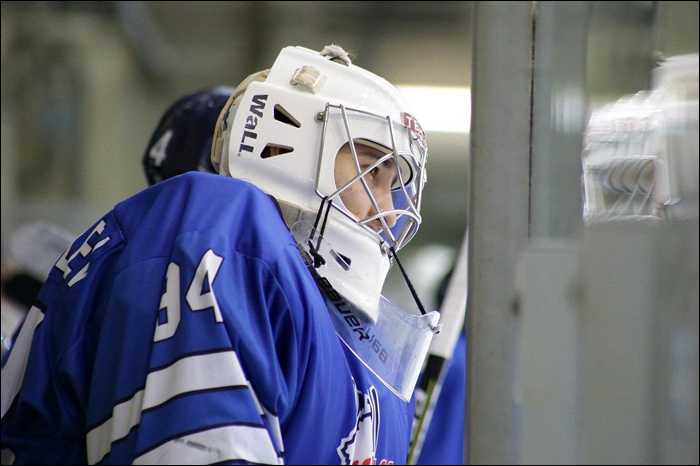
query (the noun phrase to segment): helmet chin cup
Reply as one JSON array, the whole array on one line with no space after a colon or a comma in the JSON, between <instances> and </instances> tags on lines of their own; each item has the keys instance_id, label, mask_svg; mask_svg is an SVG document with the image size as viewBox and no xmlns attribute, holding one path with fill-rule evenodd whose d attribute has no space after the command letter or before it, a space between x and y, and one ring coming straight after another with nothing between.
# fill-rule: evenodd
<instances>
[{"instance_id":1,"label":"helmet chin cup","mask_svg":"<svg viewBox=\"0 0 700 466\"><path fill-rule=\"evenodd\" d=\"M320 290L337 334L343 342L360 360L369 369L394 393L405 401L409 401L434 334L438 331L439 312L433 311L425 315L412 315L405 312L382 296L353 271L352 263L348 264L343 254L338 251L309 223L303 220L292 226L291 231L300 253ZM318 262L317 256L324 259Z\"/></svg>"}]
</instances>

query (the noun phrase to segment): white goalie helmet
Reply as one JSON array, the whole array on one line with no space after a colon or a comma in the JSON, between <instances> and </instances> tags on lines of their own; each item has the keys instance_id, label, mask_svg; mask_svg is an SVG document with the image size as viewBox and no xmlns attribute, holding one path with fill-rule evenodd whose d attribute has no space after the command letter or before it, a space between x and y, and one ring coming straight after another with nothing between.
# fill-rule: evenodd
<instances>
[{"instance_id":1,"label":"white goalie helmet","mask_svg":"<svg viewBox=\"0 0 700 466\"><path fill-rule=\"evenodd\" d=\"M420 212L422 191L426 178L425 166L427 155L425 135L400 91L387 81L351 63L342 49L331 45L321 53L300 47L287 47L282 50L271 69L252 75L237 88L219 117L212 147L212 161L220 173L248 181L278 200L288 227L300 219L314 220L326 239L350 267L355 275L379 294L391 264L393 252L405 246L415 234L421 222ZM379 203L364 178L375 168L388 162L396 170L390 202ZM372 205L368 218L359 218L343 204L340 193L357 182L361 183ZM336 157L340 149L350 141L356 176L343 186L337 186L334 176ZM381 151L383 155L369 166L361 167L355 147L358 143Z\"/></svg>"}]
</instances>

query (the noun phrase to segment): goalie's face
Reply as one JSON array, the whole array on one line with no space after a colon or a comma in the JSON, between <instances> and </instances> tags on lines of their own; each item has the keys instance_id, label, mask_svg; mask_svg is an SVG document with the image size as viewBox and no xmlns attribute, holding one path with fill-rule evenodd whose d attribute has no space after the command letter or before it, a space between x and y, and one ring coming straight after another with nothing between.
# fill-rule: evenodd
<instances>
[{"instance_id":1,"label":"goalie's face","mask_svg":"<svg viewBox=\"0 0 700 466\"><path fill-rule=\"evenodd\" d=\"M384 156L386 152L370 146L355 142L355 149L357 156L357 164L348 141L337 153L335 165L335 180L336 188L341 188L369 168ZM375 167L365 174L363 178L372 194L377 205L382 213L394 210L392 195L392 187L397 183L397 172L394 159L389 159ZM378 213L359 178L340 193L340 197L345 207L361 221L371 217ZM375 231L382 231L382 224L378 218L366 224ZM388 215L383 218L389 227L393 227L396 222L396 215Z\"/></svg>"}]
</instances>

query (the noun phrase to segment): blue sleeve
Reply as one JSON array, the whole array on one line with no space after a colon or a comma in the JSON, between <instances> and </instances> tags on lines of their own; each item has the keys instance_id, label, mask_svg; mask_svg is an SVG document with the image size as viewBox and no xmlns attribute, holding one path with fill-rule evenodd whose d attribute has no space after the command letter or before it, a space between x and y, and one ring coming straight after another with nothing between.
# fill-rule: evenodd
<instances>
[{"instance_id":1,"label":"blue sleeve","mask_svg":"<svg viewBox=\"0 0 700 466\"><path fill-rule=\"evenodd\" d=\"M298 373L298 342L294 336L294 325L286 299L268 265L260 259L247 256L229 248L227 235L211 230L184 233L176 239L171 257L151 259L121 272L116 280L103 330L134 338L102 339L97 348L97 360L112 358L111 369L93 375L93 388L104 395L91 401L88 411L88 458L91 463L214 463L239 461L275 465L284 458L280 425L297 389ZM149 286L159 288L159 294L144 301ZM136 350L138 340L150 342L143 350ZM148 283L148 277L159 277L162 284ZM277 353L286 355L286 361L277 357ZM144 327L137 335L132 329Z\"/></svg>"},{"instance_id":2,"label":"blue sleeve","mask_svg":"<svg viewBox=\"0 0 700 466\"><path fill-rule=\"evenodd\" d=\"M464 460L466 377L466 337L462 333L457 343L435 409L417 464L421 465L462 464Z\"/></svg>"},{"instance_id":3,"label":"blue sleeve","mask_svg":"<svg viewBox=\"0 0 700 466\"><path fill-rule=\"evenodd\" d=\"M80 257L68 262L72 271L64 277L59 270L41 293L47 305L33 309L19 337L16 352L8 360L12 374L3 371L3 449L14 457L15 464L64 462L69 463L247 463L280 464L283 460L282 425L295 404L309 355L308 340L303 338L304 317L294 313L276 276L286 267L283 261L272 264L232 249L229 235L217 229L179 233L168 256L149 257L122 269L108 255L84 257L89 266L82 279ZM99 252L116 254L120 249L115 242ZM16 392L5 391L6 378L15 386ZM79 250L80 237L71 251Z\"/></svg>"},{"instance_id":4,"label":"blue sleeve","mask_svg":"<svg viewBox=\"0 0 700 466\"><path fill-rule=\"evenodd\" d=\"M109 213L74 242L57 261L23 324L2 371L2 436L3 462L11 461L15 464L66 463L77 464L86 462L84 416L89 393L90 371L93 364L89 351L94 338L88 327L90 320L84 311L96 305L96 296L106 292L108 287L98 285L99 278L109 273L114 258L123 248L123 236Z\"/></svg>"}]
</instances>

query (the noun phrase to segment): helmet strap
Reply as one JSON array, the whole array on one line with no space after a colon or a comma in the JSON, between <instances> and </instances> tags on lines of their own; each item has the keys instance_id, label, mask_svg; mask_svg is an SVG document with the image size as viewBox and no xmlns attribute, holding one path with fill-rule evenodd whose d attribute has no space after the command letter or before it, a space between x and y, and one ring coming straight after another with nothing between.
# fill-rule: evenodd
<instances>
[{"instance_id":1,"label":"helmet strap","mask_svg":"<svg viewBox=\"0 0 700 466\"><path fill-rule=\"evenodd\" d=\"M325 231L329 214L332 207L332 199L329 200L329 196L325 196L322 200L321 204L319 208L309 240L308 244L310 249L310 252L314 259L314 267L318 268L325 263L325 260L318 251L320 247L320 243ZM315 248L313 245L313 238L318 228L319 222L325 208L325 215L323 215L323 220Z\"/></svg>"},{"instance_id":2,"label":"helmet strap","mask_svg":"<svg viewBox=\"0 0 700 466\"><path fill-rule=\"evenodd\" d=\"M390 246L390 250L393 258L395 258L401 272L418 307L422 315L426 315L426 312L422 303L416 291L402 265L394 248L394 246Z\"/></svg>"}]
</instances>

